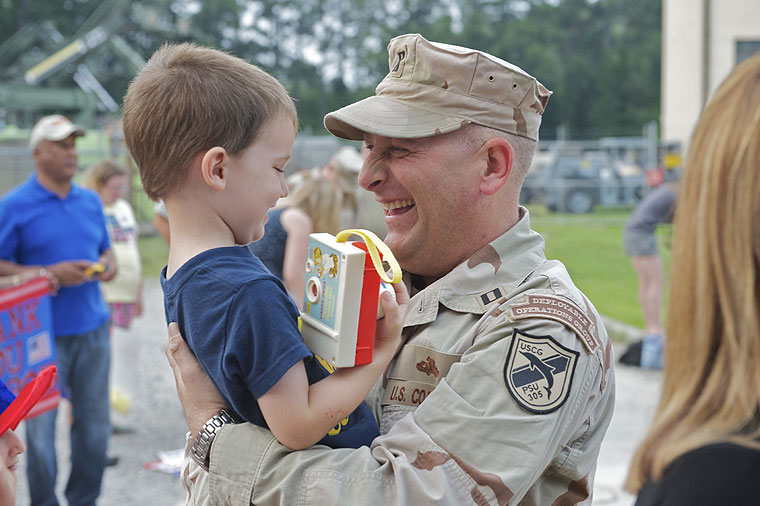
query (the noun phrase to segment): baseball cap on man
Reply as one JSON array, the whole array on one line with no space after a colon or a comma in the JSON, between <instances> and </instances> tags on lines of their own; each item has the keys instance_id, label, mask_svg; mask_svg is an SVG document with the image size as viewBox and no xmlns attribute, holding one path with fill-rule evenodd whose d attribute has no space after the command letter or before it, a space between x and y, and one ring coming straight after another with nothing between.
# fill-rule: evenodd
<instances>
[{"instance_id":1,"label":"baseball cap on man","mask_svg":"<svg viewBox=\"0 0 760 506\"><path fill-rule=\"evenodd\" d=\"M327 114L324 119L325 128L337 137L352 140L361 140L365 132L389 137L404 138L421 138L452 132L468 124L473 123L537 140L541 117L551 92L533 77L518 67L482 51L428 41L419 34L407 34L393 38L388 45L390 71L376 89L375 95Z\"/></svg>"},{"instance_id":2,"label":"baseball cap on man","mask_svg":"<svg viewBox=\"0 0 760 506\"><path fill-rule=\"evenodd\" d=\"M44 369L24 387L17 397L13 394L3 382L0 382L0 436L6 432L9 428L15 430L19 423L43 396L49 390L58 369L53 365Z\"/></svg>"},{"instance_id":3,"label":"baseball cap on man","mask_svg":"<svg viewBox=\"0 0 760 506\"><path fill-rule=\"evenodd\" d=\"M50 115L41 118L33 128L30 136L29 145L30 150L34 150L39 143L44 140L57 141L63 140L73 134L76 136L84 136L86 133L86 129L79 125L74 124L68 119L61 115Z\"/></svg>"}]
</instances>

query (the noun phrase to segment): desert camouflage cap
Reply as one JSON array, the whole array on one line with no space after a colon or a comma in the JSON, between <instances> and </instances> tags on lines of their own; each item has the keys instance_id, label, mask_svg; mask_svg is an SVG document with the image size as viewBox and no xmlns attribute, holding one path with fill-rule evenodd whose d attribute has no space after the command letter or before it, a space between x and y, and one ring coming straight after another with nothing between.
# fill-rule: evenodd
<instances>
[{"instance_id":1,"label":"desert camouflage cap","mask_svg":"<svg viewBox=\"0 0 760 506\"><path fill-rule=\"evenodd\" d=\"M428 41L419 34L406 34L392 39L388 46L390 71L376 89L375 95L328 114L324 118L325 127L335 136L351 140L361 140L364 132L399 138L419 138L443 134L456 130L470 122L537 140L541 117L551 92L533 77L518 67L482 51Z\"/></svg>"}]
</instances>

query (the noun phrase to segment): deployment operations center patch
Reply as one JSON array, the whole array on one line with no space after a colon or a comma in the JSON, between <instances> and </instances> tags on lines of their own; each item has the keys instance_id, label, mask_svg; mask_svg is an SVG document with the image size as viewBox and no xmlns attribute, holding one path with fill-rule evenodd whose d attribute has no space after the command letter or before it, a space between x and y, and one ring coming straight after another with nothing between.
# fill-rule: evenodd
<instances>
[{"instance_id":1,"label":"deployment operations center patch","mask_svg":"<svg viewBox=\"0 0 760 506\"><path fill-rule=\"evenodd\" d=\"M579 352L564 347L551 336L532 336L515 328L507 356L504 369L505 384L510 394L518 404L528 411L539 414L545 414L556 410L567 400L570 390Z\"/></svg>"}]
</instances>

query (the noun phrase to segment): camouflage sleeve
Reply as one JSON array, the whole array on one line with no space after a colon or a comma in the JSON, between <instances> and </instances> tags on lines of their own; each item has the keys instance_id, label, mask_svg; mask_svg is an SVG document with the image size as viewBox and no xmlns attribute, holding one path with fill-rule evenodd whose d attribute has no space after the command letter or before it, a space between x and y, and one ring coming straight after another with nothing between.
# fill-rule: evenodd
<instances>
[{"instance_id":1,"label":"camouflage sleeve","mask_svg":"<svg viewBox=\"0 0 760 506\"><path fill-rule=\"evenodd\" d=\"M210 474L198 481L190 495L210 496L210 504L247 506L251 504L284 505L348 505L359 504L371 506L431 504L456 506L474 504L469 485L476 484L453 460L447 463L426 456L420 457L420 449L429 450L431 456L444 453L419 427L410 415L396 424L389 434L376 439L371 448L347 449L331 449L319 446L293 453L282 446L264 429L248 424L225 427L217 436L212 449Z\"/></svg>"},{"instance_id":2,"label":"camouflage sleeve","mask_svg":"<svg viewBox=\"0 0 760 506\"><path fill-rule=\"evenodd\" d=\"M414 418L421 430L440 446L442 450L421 450L418 459L447 462L454 461L470 478L471 496L483 495L485 504L518 504L531 493L541 498L523 504L549 504L571 489L581 489L573 504L579 504L590 497L595 463L601 441L596 432L603 434L611 413L611 406L599 417L596 409L606 396L599 389L604 374L598 354L586 353L574 332L556 321L533 318L514 323L505 315L495 311L492 320L434 390L414 413Z\"/></svg>"},{"instance_id":3,"label":"camouflage sleeve","mask_svg":"<svg viewBox=\"0 0 760 506\"><path fill-rule=\"evenodd\" d=\"M186 435L185 457L182 466L180 476L180 480L187 493L187 499L186 506L211 506L210 498L208 492L207 480L209 475L190 457L190 451L193 444L193 438L190 437L190 431Z\"/></svg>"},{"instance_id":4,"label":"camouflage sleeve","mask_svg":"<svg viewBox=\"0 0 760 506\"><path fill-rule=\"evenodd\" d=\"M572 350L577 341L573 333L555 321L533 319L521 321L519 328L504 316L494 325L487 325L447 375L414 412L405 416L386 434L377 438L369 448L335 450L320 446L293 453L279 444L267 430L246 424L223 427L212 446L210 475L194 492L211 496L210 503L228 505L269 504L301 505L326 504L405 505L427 504L454 505L516 504L529 494L545 494L535 488L548 468L557 475L577 474L583 496L583 472L593 474L596 451L585 452L572 442L589 436L587 405L599 389L600 367L594 356ZM516 363L513 345L522 343L537 356L545 357L550 350L537 341L519 338L523 336L550 336L558 345L551 367L569 372L553 374L554 384L547 386L545 377L535 388L516 393L510 391L530 384L514 375L528 369L523 362ZM555 498L570 490L565 481L547 492Z\"/></svg>"}]
</instances>

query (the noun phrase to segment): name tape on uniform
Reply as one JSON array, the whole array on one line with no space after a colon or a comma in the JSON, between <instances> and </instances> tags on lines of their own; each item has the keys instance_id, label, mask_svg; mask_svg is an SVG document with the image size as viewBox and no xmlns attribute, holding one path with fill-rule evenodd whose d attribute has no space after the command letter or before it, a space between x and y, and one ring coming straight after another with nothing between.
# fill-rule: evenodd
<instances>
[{"instance_id":1,"label":"name tape on uniform","mask_svg":"<svg viewBox=\"0 0 760 506\"><path fill-rule=\"evenodd\" d=\"M407 345L402 348L388 375L388 381L382 403L384 405L391 405L418 406L448 372L452 365L460 360L461 355L444 353L423 346Z\"/></svg>"}]
</instances>

